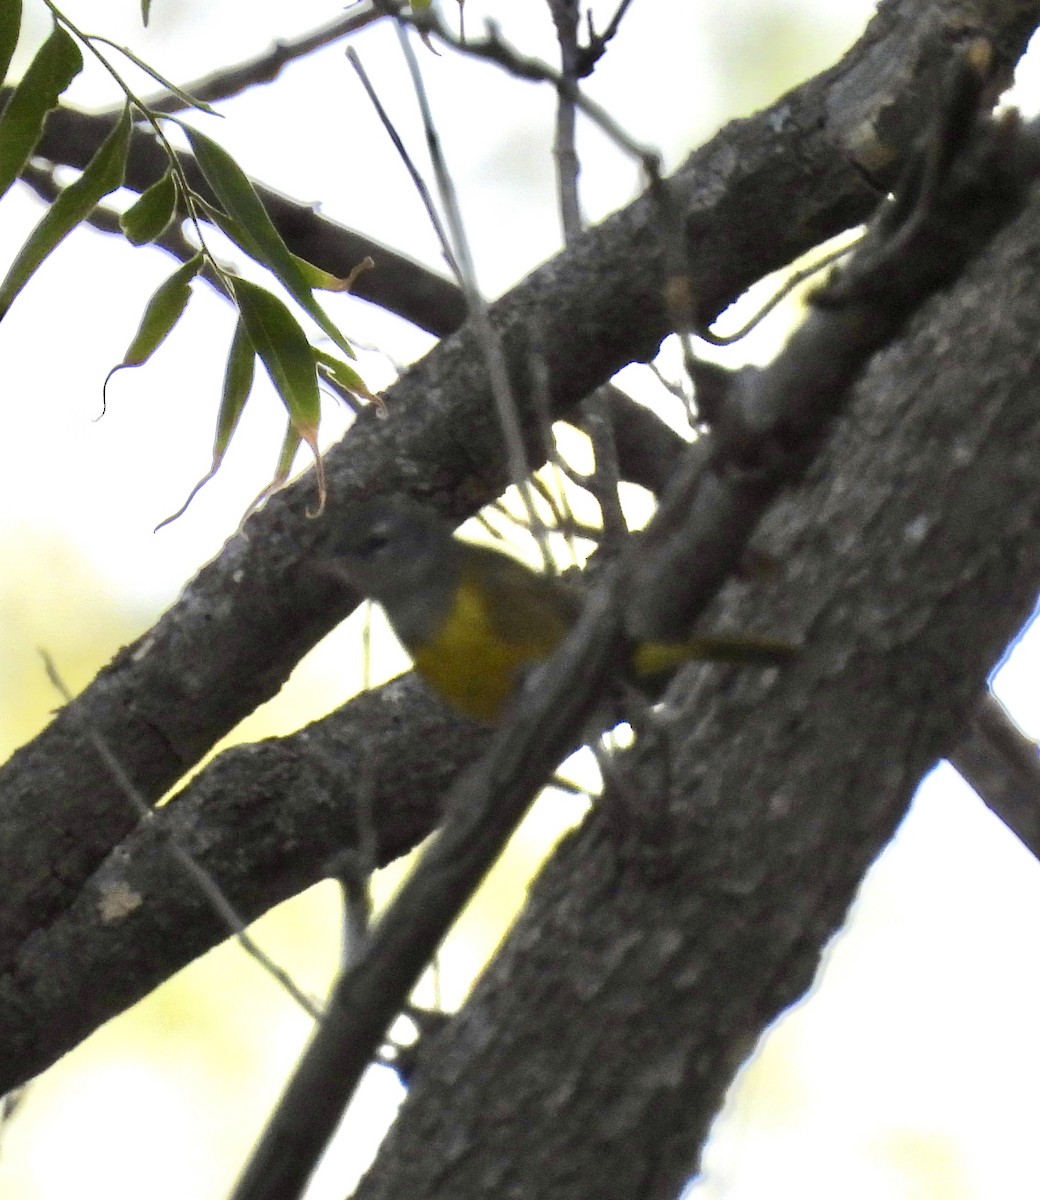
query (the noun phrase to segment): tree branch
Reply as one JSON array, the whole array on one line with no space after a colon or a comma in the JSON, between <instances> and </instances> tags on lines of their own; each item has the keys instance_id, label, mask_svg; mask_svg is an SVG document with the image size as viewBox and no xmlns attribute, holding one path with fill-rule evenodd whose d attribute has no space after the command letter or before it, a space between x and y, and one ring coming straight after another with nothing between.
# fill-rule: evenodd
<instances>
[{"instance_id":1,"label":"tree branch","mask_svg":"<svg viewBox=\"0 0 1040 1200\"><path fill-rule=\"evenodd\" d=\"M1016 215L1040 169L1040 137L1011 121L1002 125L976 117L990 67L989 45L979 40L969 45L952 70L933 133L908 168L906 185L881 212L843 272L817 299L817 307L771 367L742 376L753 382L726 398L718 428L694 446L646 533L613 565L588 600L582 619L538 679L538 687L452 791L442 830L375 927L360 957L338 980L331 1001L234 1192L234 1200L277 1200L301 1194L355 1087L396 1013L402 1009L424 966L514 830L554 763L579 743L623 655L632 612L641 620L683 604L683 623L665 626L668 637L681 637L706 606L781 486L801 477L867 358L898 332L911 312L984 250L991 237ZM634 775L646 774L670 748L651 728L637 737ZM714 569L693 577L694 588L676 587L706 557ZM620 797L648 795L648 788L626 785ZM608 786L624 775L624 758L608 777ZM652 638L659 630L639 624L636 635ZM674 747L682 746L681 726L674 727Z\"/></svg>"},{"instance_id":2,"label":"tree branch","mask_svg":"<svg viewBox=\"0 0 1040 1200\"><path fill-rule=\"evenodd\" d=\"M383 16L368 0L350 4L349 12L308 33L287 41L277 40L269 51L242 63L226 68L186 85L182 90L198 100L210 103L230 98L254 86L273 82L287 65L348 36ZM177 94L167 92L148 97L145 102L152 110L170 114L183 111L187 107Z\"/></svg>"},{"instance_id":3,"label":"tree branch","mask_svg":"<svg viewBox=\"0 0 1040 1200\"><path fill-rule=\"evenodd\" d=\"M312 484L306 479L273 499L198 577L154 629L117 657L76 702L88 722L119 748L126 767L146 796L162 793L243 715L276 691L298 657L344 614L349 602L297 565L327 550L340 506L368 490L407 486L449 514L463 516L499 490L505 477L497 434L487 426L488 381L466 330L440 346L391 389L387 421L363 416L329 461L331 515L319 523L305 519ZM866 166L891 168L921 118L920 99L963 30L964 12L952 15L947 5L918 3L909 9L930 18L909 38L903 10L888 4L840 66L792 93L763 115L728 127L677 175L673 188L685 218L701 312L711 316L753 279L864 215L874 196L861 177ZM648 356L669 329L661 292L663 273L654 207L644 198L580 239L573 249L539 270L496 306L493 317L505 340L523 404L526 331L538 328L549 365L554 415L561 415L623 363ZM0 934L0 949L9 960L28 931L43 927L70 904L84 881L129 829L131 816L77 732L81 724L64 714L0 770L0 869L8 883ZM995 30L1008 62L1019 52L1039 6L973 5L978 22ZM293 249L321 262L287 229Z\"/></svg>"},{"instance_id":4,"label":"tree branch","mask_svg":"<svg viewBox=\"0 0 1040 1200\"><path fill-rule=\"evenodd\" d=\"M765 1025L804 991L872 860L894 831L921 776L955 739L994 660L1033 609L1040 576L1040 413L1034 399L1040 356L1040 224L1035 203L966 272L954 289L935 298L912 322L908 337L877 356L855 392L854 407L803 488L786 496L767 519L757 538L785 565L775 587L728 597L741 628L778 621L805 629L805 648L796 663L770 680L705 668L677 680L668 713L620 766L620 781L543 872L518 923L461 1014L425 1049L401 1114L357 1198L460 1196L671 1198L696 1168L698 1153L732 1074Z\"/></svg>"},{"instance_id":5,"label":"tree branch","mask_svg":"<svg viewBox=\"0 0 1040 1200\"><path fill-rule=\"evenodd\" d=\"M432 333L443 334L457 328L465 318L465 308L459 287L403 255L316 212L313 206L299 203L260 183L255 186L275 224L294 253L343 278L365 257L372 256L377 268L360 274L351 293L399 315ZM54 163L83 169L112 127L112 117L61 107L51 113L35 155ZM136 129L132 136L125 181L127 187L140 193L163 176L168 166L167 156L150 134ZM212 202L216 200L191 156L186 152L179 154L192 187ZM0 88L0 102L6 93Z\"/></svg>"},{"instance_id":6,"label":"tree branch","mask_svg":"<svg viewBox=\"0 0 1040 1200\"><path fill-rule=\"evenodd\" d=\"M173 838L212 876L234 907L249 920L328 875L328 864L346 848L359 848L359 795L367 788L378 867L413 848L438 822L445 793L460 770L477 758L489 740L487 731L453 719L411 673L351 701L332 714L287 737L235 747L221 754L162 809L161 818ZM138 825L81 888L72 906L27 938L14 969L0 978L0 1093L39 1072L101 1024L148 993L170 974L228 936L227 928L172 861L163 832L151 823Z\"/></svg>"},{"instance_id":7,"label":"tree branch","mask_svg":"<svg viewBox=\"0 0 1040 1200\"><path fill-rule=\"evenodd\" d=\"M1040 860L1040 760L1036 743L1026 737L1009 716L999 701L987 689L975 704L967 729L948 759L991 809L1036 857Z\"/></svg>"}]
</instances>

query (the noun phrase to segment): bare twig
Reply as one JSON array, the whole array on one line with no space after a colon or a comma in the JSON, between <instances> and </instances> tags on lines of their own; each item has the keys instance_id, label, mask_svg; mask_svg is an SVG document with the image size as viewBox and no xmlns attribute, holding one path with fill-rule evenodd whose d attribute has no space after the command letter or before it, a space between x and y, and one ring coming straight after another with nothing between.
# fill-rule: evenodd
<instances>
[{"instance_id":1,"label":"bare twig","mask_svg":"<svg viewBox=\"0 0 1040 1200\"><path fill-rule=\"evenodd\" d=\"M592 442L594 457L594 470L584 485L599 505L603 527L601 544L610 554L619 551L628 530L620 499L619 488L620 472L610 404L602 389L598 389L582 403L582 426Z\"/></svg>"},{"instance_id":2,"label":"bare twig","mask_svg":"<svg viewBox=\"0 0 1040 1200\"><path fill-rule=\"evenodd\" d=\"M168 851L246 952L314 1019L320 1019L321 1008L297 986L286 971L275 963L255 942L249 934L245 923L212 878L164 825L159 812L148 804L130 778L123 765L97 730L91 726L81 723L83 731L119 788L142 821L154 822L163 834ZM74 698L59 674L53 660L45 651L41 651L47 677L68 705Z\"/></svg>"},{"instance_id":3,"label":"bare twig","mask_svg":"<svg viewBox=\"0 0 1040 1200\"><path fill-rule=\"evenodd\" d=\"M488 305L477 284L476 271L455 188L445 160L417 59L402 21L396 23L399 40L413 83L442 202L445 211L461 282L474 328L484 355L508 461L511 481L518 489L534 529L539 531L540 523L535 505L528 489L530 470L524 447L524 440L503 347L491 323ZM538 539L546 569L551 568L552 558L543 532Z\"/></svg>"},{"instance_id":4,"label":"bare twig","mask_svg":"<svg viewBox=\"0 0 1040 1200\"><path fill-rule=\"evenodd\" d=\"M576 149L576 93L578 79L582 73L581 52L578 37L579 10L577 0L548 0L559 43L562 74L571 87L558 89L554 142L560 211L565 243L570 244L578 237L584 227L578 189L580 163ZM610 551L616 552L628 530L620 502L618 463L610 406L601 389L596 390L582 404L582 425L593 443L595 468L585 485L600 507L603 530L603 545Z\"/></svg>"},{"instance_id":5,"label":"bare twig","mask_svg":"<svg viewBox=\"0 0 1040 1200\"><path fill-rule=\"evenodd\" d=\"M369 0L359 0L350 5L347 15L341 16L314 30L295 39L275 42L271 49L254 58L204 77L186 86L183 90L193 97L208 102L231 98L253 86L273 82L288 64L353 33L384 16ZM148 98L145 104L154 111L170 114L185 110L185 102L172 92L163 92Z\"/></svg>"},{"instance_id":6,"label":"bare twig","mask_svg":"<svg viewBox=\"0 0 1040 1200\"><path fill-rule=\"evenodd\" d=\"M587 12L587 44L581 48L581 56L579 62L579 76L584 77L591 73L595 65L602 56L608 44L617 34L620 24L633 0L622 0L613 17L602 34L596 34L591 8Z\"/></svg>"},{"instance_id":7,"label":"bare twig","mask_svg":"<svg viewBox=\"0 0 1040 1200\"><path fill-rule=\"evenodd\" d=\"M457 281L462 285L462 277L449 239L427 186L372 85L357 53L353 46L347 49L347 58L357 75L386 132L402 160L417 191L440 243L446 261Z\"/></svg>"},{"instance_id":8,"label":"bare twig","mask_svg":"<svg viewBox=\"0 0 1040 1200\"><path fill-rule=\"evenodd\" d=\"M827 253L808 265L790 274L772 296L736 331L725 335L716 334L709 328L696 329L696 336L715 347L724 347L742 340L776 308L780 303L803 283L848 255L855 244L855 239Z\"/></svg>"},{"instance_id":9,"label":"bare twig","mask_svg":"<svg viewBox=\"0 0 1040 1200\"><path fill-rule=\"evenodd\" d=\"M556 29L561 58L561 73L572 87L558 91L553 149L557 172L557 189L565 243L573 241L585 225L581 214L578 188L580 165L575 146L576 122L576 105L574 95L577 86L579 47L577 35L578 15L577 0L547 0Z\"/></svg>"},{"instance_id":10,"label":"bare twig","mask_svg":"<svg viewBox=\"0 0 1040 1200\"><path fill-rule=\"evenodd\" d=\"M393 13L399 21L412 25L421 32L432 33L441 41L461 53L495 63L517 78L549 83L572 98L576 106L618 146L641 163L648 177L660 173L660 156L658 152L641 144L627 134L602 106L589 98L559 71L540 60L523 55L504 40L496 24L488 21L484 39L463 41L442 22L433 7L416 12L401 5L394 0L374 0L378 7L389 13Z\"/></svg>"},{"instance_id":11,"label":"bare twig","mask_svg":"<svg viewBox=\"0 0 1040 1200\"><path fill-rule=\"evenodd\" d=\"M986 804L1036 857L1040 860L1040 753L1036 744L1021 731L995 696L988 689L979 699L964 735L949 757L950 762L976 791Z\"/></svg>"}]
</instances>

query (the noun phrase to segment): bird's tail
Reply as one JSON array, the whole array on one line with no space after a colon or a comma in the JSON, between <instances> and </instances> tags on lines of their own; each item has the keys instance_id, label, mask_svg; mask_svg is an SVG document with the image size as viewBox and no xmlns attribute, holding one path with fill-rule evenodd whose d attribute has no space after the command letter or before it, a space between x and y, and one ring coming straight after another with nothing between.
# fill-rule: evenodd
<instances>
[{"instance_id":1,"label":"bird's tail","mask_svg":"<svg viewBox=\"0 0 1040 1200\"><path fill-rule=\"evenodd\" d=\"M633 667L635 675L640 678L651 678L673 672L686 663L694 661L707 661L764 666L781 665L790 660L797 650L795 644L776 638L720 633L716 634L698 634L680 642L645 642L638 644L633 654Z\"/></svg>"}]
</instances>

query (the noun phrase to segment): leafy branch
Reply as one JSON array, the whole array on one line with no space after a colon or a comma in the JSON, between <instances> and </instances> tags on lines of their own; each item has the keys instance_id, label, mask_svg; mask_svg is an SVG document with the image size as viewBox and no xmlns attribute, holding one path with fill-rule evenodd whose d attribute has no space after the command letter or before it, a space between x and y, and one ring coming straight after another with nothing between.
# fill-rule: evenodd
<instances>
[{"instance_id":1,"label":"leafy branch","mask_svg":"<svg viewBox=\"0 0 1040 1200\"><path fill-rule=\"evenodd\" d=\"M204 223L219 228L249 257L269 272L345 358L354 358L353 349L314 296L315 290L348 291L357 271L340 279L291 254L250 180L235 160L212 139L153 107L132 90L98 45L110 46L147 73L184 105L215 116L213 109L174 84L129 49L103 36L83 32L50 0L44 0L54 19L53 29L12 91L0 117L0 198L28 168L49 114L84 66L82 46L103 66L126 99L114 126L75 182L59 192L0 281L0 321L39 267L72 230L91 217L103 199L123 185L135 118L147 122L168 160L168 171L119 217L120 230L136 247L155 242L181 215L189 222L200 249L157 288L145 305L141 322L123 357L106 378L105 386L117 370L145 364L173 331L188 306L194 279L205 269L237 309L240 318L230 345L210 468L189 495L188 500L219 470L252 387L256 359L262 362L289 415L276 475L251 508L286 480L301 441L309 446L317 466L318 513L326 502L324 472L318 446L321 382L338 396L365 401L375 399L358 372L341 358L313 346L291 309L272 292L222 267L205 242ZM210 203L193 188L162 123L172 119L184 133L217 203ZM21 26L21 1L13 0L0 11L0 77L7 75Z\"/></svg>"}]
</instances>

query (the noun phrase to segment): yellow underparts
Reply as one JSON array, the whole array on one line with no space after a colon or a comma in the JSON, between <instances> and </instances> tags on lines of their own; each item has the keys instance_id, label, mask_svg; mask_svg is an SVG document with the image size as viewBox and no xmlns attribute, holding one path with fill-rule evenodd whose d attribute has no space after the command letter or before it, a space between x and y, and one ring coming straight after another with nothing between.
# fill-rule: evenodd
<instances>
[{"instance_id":1,"label":"yellow underparts","mask_svg":"<svg viewBox=\"0 0 1040 1200\"><path fill-rule=\"evenodd\" d=\"M450 613L434 636L421 647L410 646L416 668L431 688L459 711L481 723L497 725L522 682L526 671L550 658L566 633L569 621L544 598L541 604L515 605L491 618L494 605L484 590L465 581L457 590ZM795 647L778 639L707 633L679 642L643 642L632 648L629 668L636 679L648 680L670 674L685 662L700 660L765 665L779 664L790 656Z\"/></svg>"},{"instance_id":2,"label":"yellow underparts","mask_svg":"<svg viewBox=\"0 0 1040 1200\"><path fill-rule=\"evenodd\" d=\"M436 635L423 646L412 651L416 669L434 690L457 709L472 718L486 724L496 724L501 718L509 701L519 687L525 672L551 655L558 641L556 635L549 640L533 631L513 631L507 639L492 625L486 605L476 589L462 585L457 590L452 610Z\"/></svg>"}]
</instances>

